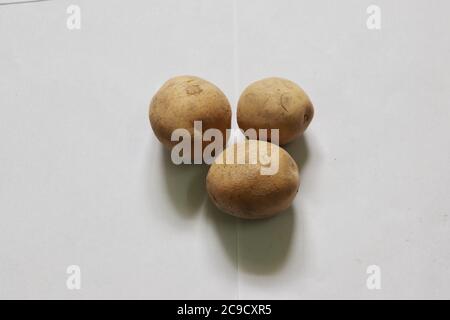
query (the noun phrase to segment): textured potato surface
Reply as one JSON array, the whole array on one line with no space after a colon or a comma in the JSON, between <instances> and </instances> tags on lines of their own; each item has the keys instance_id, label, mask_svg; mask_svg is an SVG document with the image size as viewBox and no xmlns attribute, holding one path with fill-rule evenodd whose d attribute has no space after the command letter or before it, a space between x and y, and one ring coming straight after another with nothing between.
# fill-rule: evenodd
<instances>
[{"instance_id":1,"label":"textured potato surface","mask_svg":"<svg viewBox=\"0 0 450 320\"><path fill-rule=\"evenodd\" d=\"M244 130L251 128L258 130L261 129L279 129L279 144L283 145L293 140L304 132L309 125L314 115L314 111L313 106L309 98L306 94L298 85L291 81L286 79L273 77L260 80L251 84L244 90L239 99L237 111L237 119L240 128ZM270 131L267 138L271 140Z\"/></svg>"},{"instance_id":2,"label":"textured potato surface","mask_svg":"<svg viewBox=\"0 0 450 320\"><path fill-rule=\"evenodd\" d=\"M172 133L175 129L182 128L187 129L193 140L194 134L194 121L202 121L202 128L203 132L211 128L219 129L225 138L226 129L231 127L231 110L230 105L226 97L218 87L207 81L194 76L180 76L169 79L159 90L152 99L149 108L149 115L151 126L156 136L166 147L171 148L179 142L170 140Z\"/></svg>"},{"instance_id":3,"label":"textured potato surface","mask_svg":"<svg viewBox=\"0 0 450 320\"><path fill-rule=\"evenodd\" d=\"M223 211L240 218L253 219L270 217L288 208L291 204L297 193L299 186L299 176L297 164L285 150L271 143L257 140L249 140L230 146L219 155L209 169L206 180L208 194L216 206ZM275 174L263 175L260 170L264 167L268 168L272 166L278 168ZM226 162L227 153L234 152L234 163L230 164ZM267 155L259 157L259 148L265 148ZM239 157L246 162L236 163ZM249 159L257 159L253 163Z\"/></svg>"}]
</instances>

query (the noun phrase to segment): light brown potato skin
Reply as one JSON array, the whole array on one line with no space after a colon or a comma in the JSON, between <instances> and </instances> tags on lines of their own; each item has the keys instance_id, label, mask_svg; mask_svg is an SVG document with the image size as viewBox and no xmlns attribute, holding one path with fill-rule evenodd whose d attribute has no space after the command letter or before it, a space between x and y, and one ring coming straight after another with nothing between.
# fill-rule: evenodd
<instances>
[{"instance_id":1,"label":"light brown potato skin","mask_svg":"<svg viewBox=\"0 0 450 320\"><path fill-rule=\"evenodd\" d=\"M279 147L268 142L253 140L247 140L238 145L245 144L245 149L246 159L250 159L248 156L252 149L248 147L250 143L257 143L261 147L273 146L279 150L279 157L274 157L274 161L279 161L278 172L272 175L260 175L261 163L251 164L248 160L243 164L226 164L224 160L221 164L217 163L219 159L226 159L227 152L230 152L230 148L238 149L236 144L225 149L216 159L209 169L206 180L207 190L211 200L221 210L234 216L247 219L254 219L267 218L273 216L286 209L290 206L298 191L300 181L298 169L296 163L286 151Z\"/></svg>"},{"instance_id":2,"label":"light brown potato skin","mask_svg":"<svg viewBox=\"0 0 450 320\"><path fill-rule=\"evenodd\" d=\"M213 84L205 80L198 77L186 75L174 77L165 82L152 99L149 108L149 117L152 129L160 142L170 149L179 142L170 140L172 133L175 129L182 128L186 129L190 132L193 143L194 132L194 121L202 121L202 128L203 132L211 128L219 129L225 138L226 129L231 127L231 109L228 100L221 90Z\"/></svg>"},{"instance_id":3,"label":"light brown potato skin","mask_svg":"<svg viewBox=\"0 0 450 320\"><path fill-rule=\"evenodd\" d=\"M250 128L259 129L279 129L279 144L283 145L290 142L302 134L306 129L310 123L314 115L314 108L309 98L303 90L295 83L286 79L273 77L260 80L251 84L244 90L239 99L237 111L237 120L240 128L246 130ZM268 139L270 142L270 131Z\"/></svg>"}]
</instances>

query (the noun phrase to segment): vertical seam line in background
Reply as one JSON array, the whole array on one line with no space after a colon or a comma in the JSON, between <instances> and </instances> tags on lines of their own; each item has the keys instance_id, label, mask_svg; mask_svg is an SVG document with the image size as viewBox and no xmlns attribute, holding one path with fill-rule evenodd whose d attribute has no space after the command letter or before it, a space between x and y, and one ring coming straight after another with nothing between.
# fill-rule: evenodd
<instances>
[{"instance_id":1,"label":"vertical seam line in background","mask_svg":"<svg viewBox=\"0 0 450 320\"><path fill-rule=\"evenodd\" d=\"M237 125L237 108L239 84L239 62L238 39L238 23L237 4L237 0L233 0L233 62L234 66L233 70L234 94L234 104L236 107L234 114L234 120ZM236 224L235 226L236 230L236 261L237 283L237 300L241 299L240 298L239 289L240 289L239 280L240 276L239 265L239 218L235 218Z\"/></svg>"}]
</instances>

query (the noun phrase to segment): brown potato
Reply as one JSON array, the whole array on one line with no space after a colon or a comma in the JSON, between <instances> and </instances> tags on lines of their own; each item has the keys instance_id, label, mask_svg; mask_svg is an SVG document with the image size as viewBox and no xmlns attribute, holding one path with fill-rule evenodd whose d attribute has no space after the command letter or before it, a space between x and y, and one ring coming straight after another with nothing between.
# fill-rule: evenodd
<instances>
[{"instance_id":1,"label":"brown potato","mask_svg":"<svg viewBox=\"0 0 450 320\"><path fill-rule=\"evenodd\" d=\"M221 210L237 217L249 219L268 218L288 208L291 204L297 193L299 186L299 176L297 164L288 153L280 147L265 141L253 140L248 140L228 147L219 155L209 169L206 180L208 194L215 205ZM234 164L226 161L228 154L234 152ZM258 158L259 150L263 150L266 155ZM273 168L278 170L266 170L265 173L269 172L273 174L262 174L264 168L266 169ZM237 163L238 158L245 161ZM258 160L253 162L249 159Z\"/></svg>"},{"instance_id":2,"label":"brown potato","mask_svg":"<svg viewBox=\"0 0 450 320\"><path fill-rule=\"evenodd\" d=\"M230 105L226 97L218 87L211 83L203 79L193 76L180 76L169 79L159 90L152 99L149 108L149 115L151 126L156 136L160 142L170 149L179 142L170 140L172 133L175 129L182 128L187 129L190 133L193 144L194 134L194 121L202 121L202 128L203 132L211 128L219 129L225 138L226 129L231 127L231 110ZM208 144L204 143L203 148Z\"/></svg>"},{"instance_id":3,"label":"brown potato","mask_svg":"<svg viewBox=\"0 0 450 320\"><path fill-rule=\"evenodd\" d=\"M314 115L314 111L312 103L306 94L298 85L291 81L286 79L272 77L257 81L251 84L244 90L239 99L237 111L237 120L240 128L244 130L251 128L258 130L263 129L279 129L279 144L283 145L293 140L304 132L310 123ZM270 141L270 130L269 130L267 139Z\"/></svg>"}]
</instances>

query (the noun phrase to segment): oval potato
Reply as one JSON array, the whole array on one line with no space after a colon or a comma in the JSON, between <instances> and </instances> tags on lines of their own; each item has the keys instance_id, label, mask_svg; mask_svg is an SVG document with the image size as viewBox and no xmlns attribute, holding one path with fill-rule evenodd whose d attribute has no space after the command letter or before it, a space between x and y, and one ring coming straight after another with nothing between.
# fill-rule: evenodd
<instances>
[{"instance_id":1,"label":"oval potato","mask_svg":"<svg viewBox=\"0 0 450 320\"><path fill-rule=\"evenodd\" d=\"M285 150L269 142L254 140L245 141L228 147L215 159L208 172L206 182L208 194L215 205L221 210L234 216L249 219L268 218L288 208L291 204L297 193L299 186L299 176L297 164ZM259 151L256 150L262 150L268 155L258 157ZM234 160L234 163L227 162L227 156ZM274 174L261 174L265 170ZM270 170L270 168L277 168L277 170ZM234 157L229 156L234 152ZM238 164L237 159L242 161Z\"/></svg>"},{"instance_id":2,"label":"oval potato","mask_svg":"<svg viewBox=\"0 0 450 320\"><path fill-rule=\"evenodd\" d=\"M290 142L303 133L310 123L314 115L314 108L309 98L303 90L295 83L286 79L273 77L260 80L251 84L244 90L239 99L237 111L237 120L240 128L244 130L252 128L257 130L261 129L279 129L279 144L283 145ZM267 139L272 141L269 130Z\"/></svg>"},{"instance_id":3,"label":"oval potato","mask_svg":"<svg viewBox=\"0 0 450 320\"><path fill-rule=\"evenodd\" d=\"M169 79L157 92L152 99L149 108L149 117L152 128L156 136L161 143L170 149L179 142L177 141L171 141L172 132L177 129L182 128L189 131L193 144L194 136L194 121L202 121L202 128L203 132L211 128L219 129L226 138L226 129L231 128L231 108L227 98L220 89L213 84L205 80L198 77L186 75L187 76L179 76ZM208 144L203 143L203 148ZM224 138L224 145L227 143Z\"/></svg>"}]
</instances>

